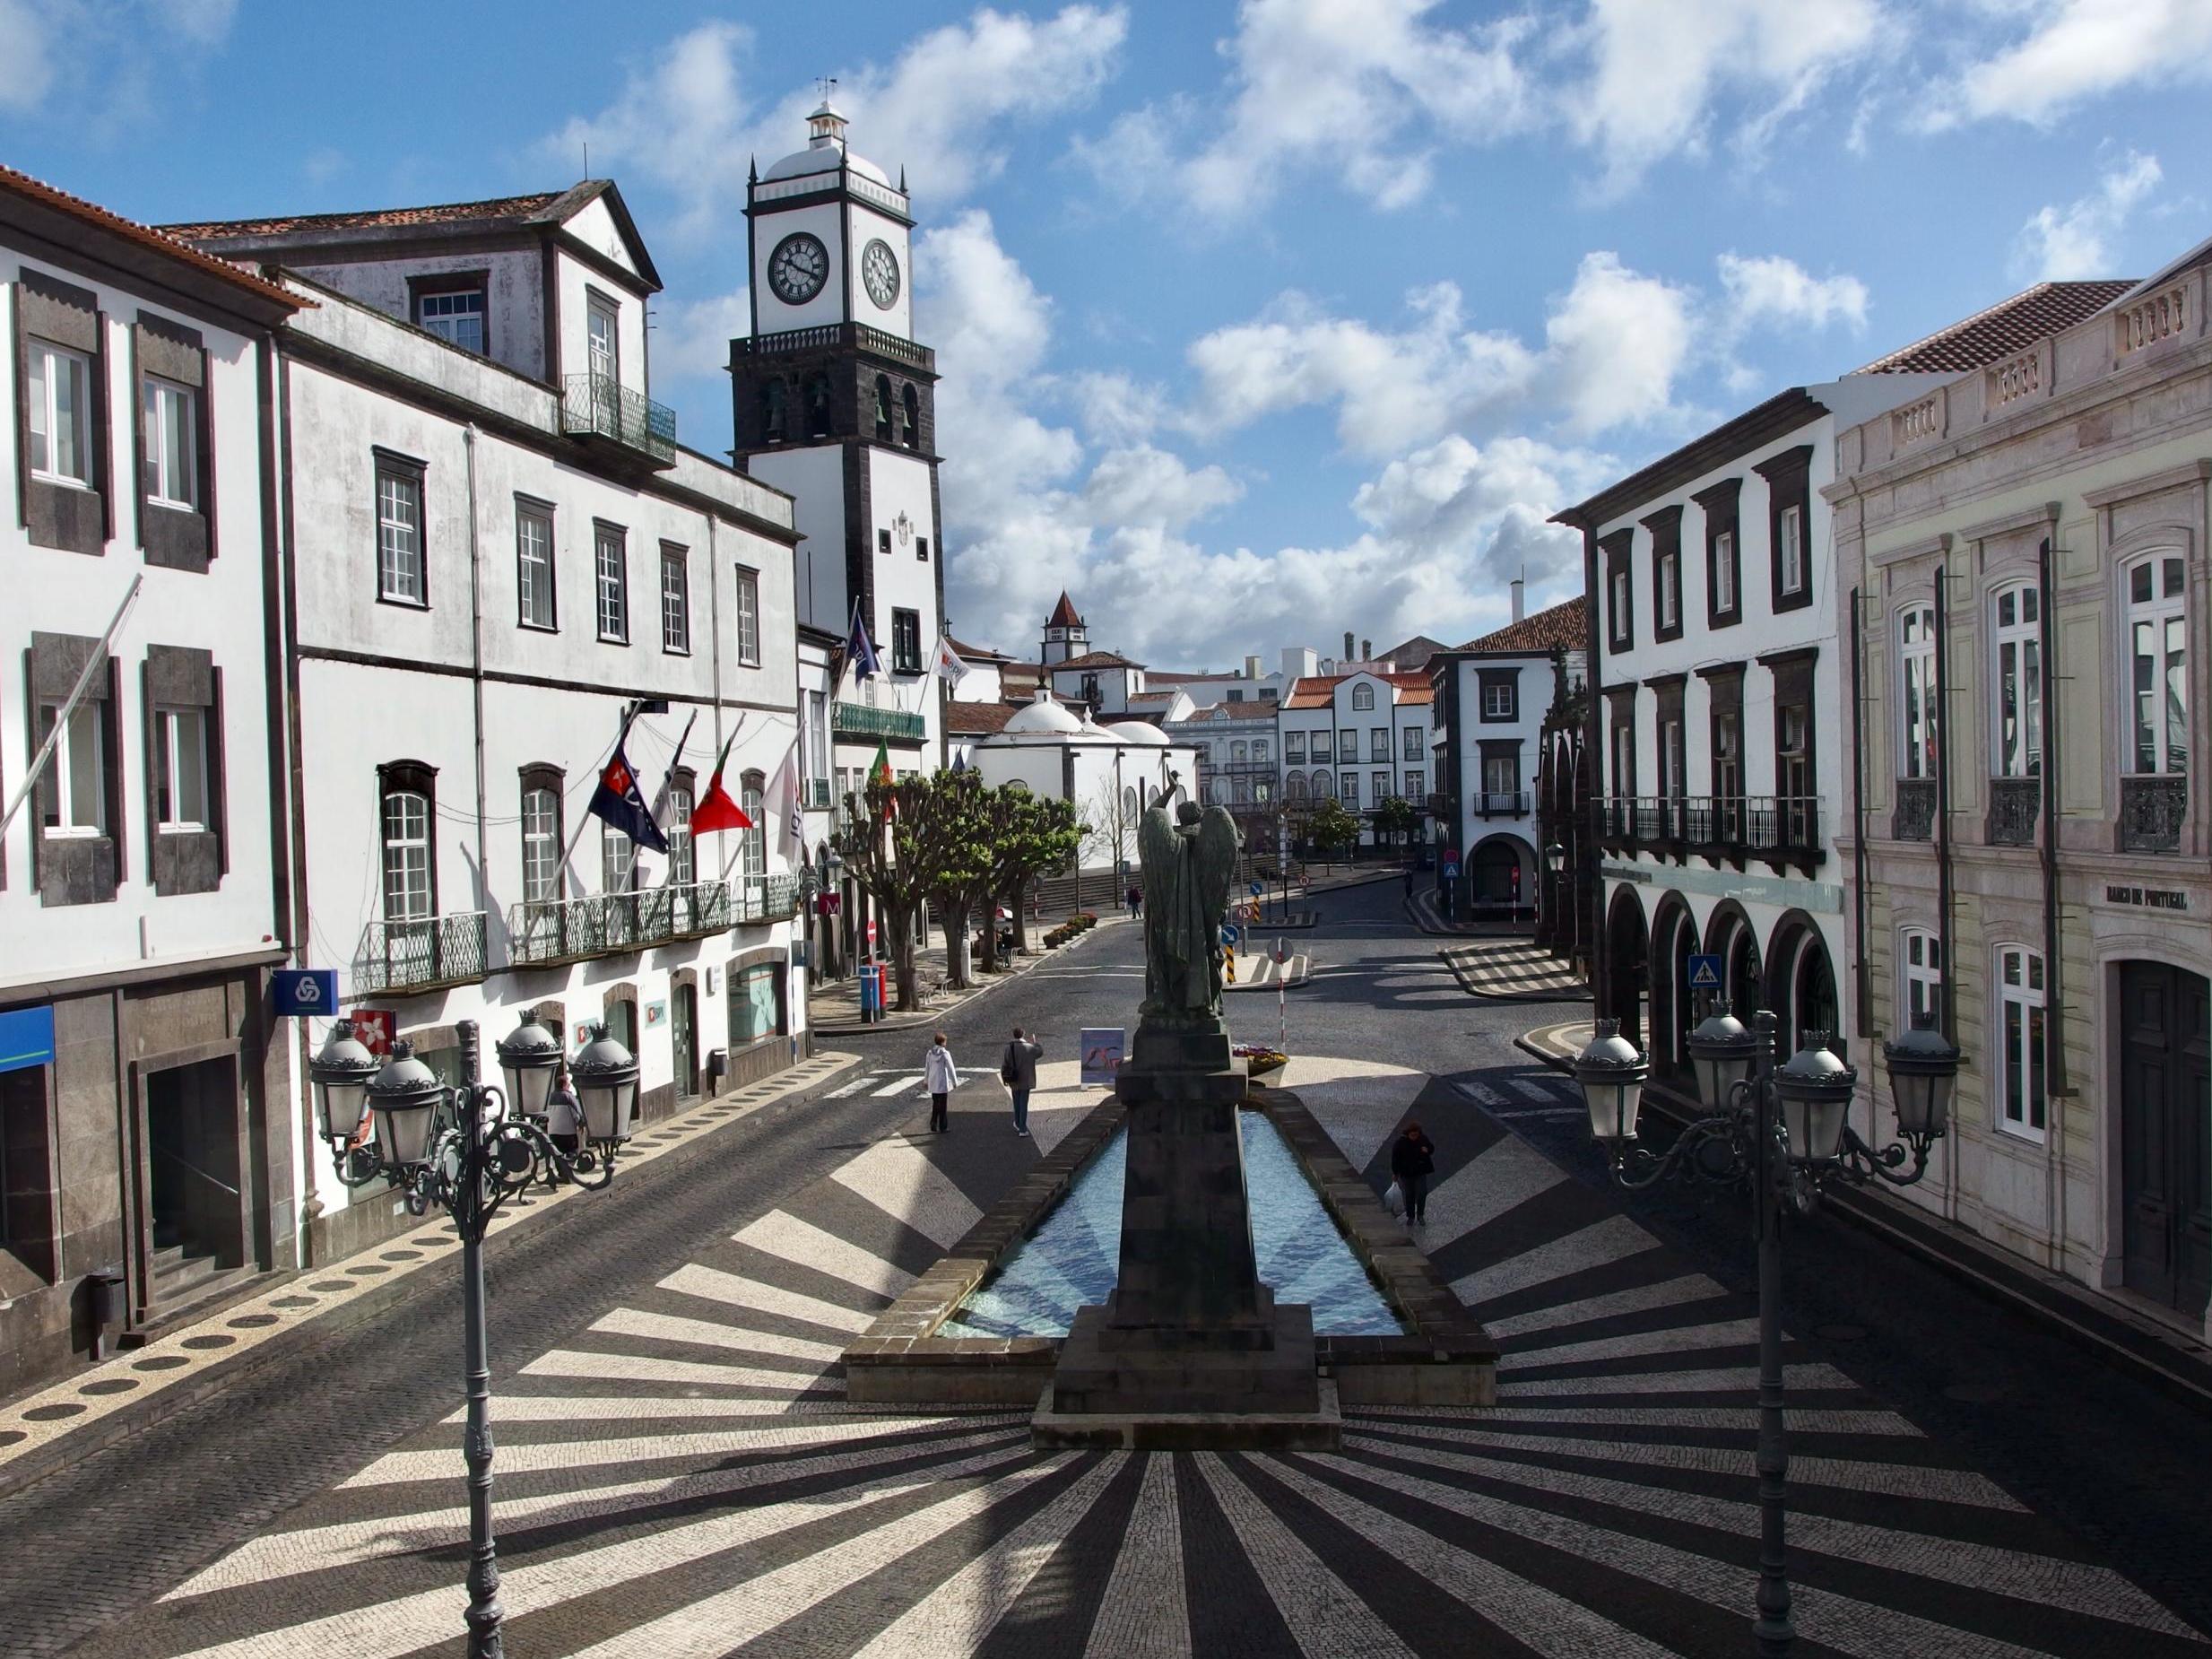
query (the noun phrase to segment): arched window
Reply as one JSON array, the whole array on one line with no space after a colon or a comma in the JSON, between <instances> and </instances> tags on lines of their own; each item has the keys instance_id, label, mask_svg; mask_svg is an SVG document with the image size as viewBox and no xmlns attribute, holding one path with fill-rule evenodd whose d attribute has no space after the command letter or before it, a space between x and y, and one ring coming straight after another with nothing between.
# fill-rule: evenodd
<instances>
[{"instance_id":1,"label":"arched window","mask_svg":"<svg viewBox=\"0 0 2212 1659\"><path fill-rule=\"evenodd\" d=\"M1231 759L1233 762L1242 762L1247 760L1247 745L1245 742L1237 741L1231 743Z\"/></svg>"},{"instance_id":2,"label":"arched window","mask_svg":"<svg viewBox=\"0 0 2212 1659\"><path fill-rule=\"evenodd\" d=\"M1266 739L1256 739L1252 743L1252 759L1256 761L1267 761L1270 758L1270 745Z\"/></svg>"},{"instance_id":3,"label":"arched window","mask_svg":"<svg viewBox=\"0 0 2212 1659\"><path fill-rule=\"evenodd\" d=\"M875 413L876 435L879 439L889 443L893 438L893 401L891 385L888 376L879 375L875 382Z\"/></svg>"},{"instance_id":4,"label":"arched window","mask_svg":"<svg viewBox=\"0 0 2212 1659\"><path fill-rule=\"evenodd\" d=\"M1135 823L1141 815L1138 792L1134 786L1124 786L1123 791L1122 812L1124 822Z\"/></svg>"},{"instance_id":5,"label":"arched window","mask_svg":"<svg viewBox=\"0 0 2212 1659\"><path fill-rule=\"evenodd\" d=\"M816 373L806 382L805 408L808 436L812 437L828 436L832 423L830 383L826 374Z\"/></svg>"},{"instance_id":6,"label":"arched window","mask_svg":"<svg viewBox=\"0 0 2212 1659\"><path fill-rule=\"evenodd\" d=\"M2043 959L2038 951L2008 945L1998 951L1999 1008L1997 1089L1999 1129L2040 1142L2045 1138L2045 988Z\"/></svg>"},{"instance_id":7,"label":"arched window","mask_svg":"<svg viewBox=\"0 0 2212 1659\"><path fill-rule=\"evenodd\" d=\"M1899 777L1905 778L1933 778L1939 716L1935 673L1934 611L1932 605L1916 604L1904 610L1898 620L1901 675Z\"/></svg>"},{"instance_id":8,"label":"arched window","mask_svg":"<svg viewBox=\"0 0 2212 1659\"><path fill-rule=\"evenodd\" d=\"M2185 776L2188 736L2185 580L2185 561L2179 553L2161 552L2130 565L2122 573L2125 608L2129 722L2123 767L2136 776Z\"/></svg>"},{"instance_id":9,"label":"arched window","mask_svg":"<svg viewBox=\"0 0 2212 1659\"><path fill-rule=\"evenodd\" d=\"M1907 1030L1924 1025L1938 1029L1942 1024L1944 988L1941 940L1933 931L1921 928L1906 928L1901 935L1899 958L1904 1022Z\"/></svg>"},{"instance_id":10,"label":"arched window","mask_svg":"<svg viewBox=\"0 0 2212 1659\"><path fill-rule=\"evenodd\" d=\"M762 413L765 441L771 443L781 443L789 438L788 423L788 392L785 382L778 378L767 381L762 389Z\"/></svg>"},{"instance_id":11,"label":"arched window","mask_svg":"<svg viewBox=\"0 0 2212 1659\"><path fill-rule=\"evenodd\" d=\"M417 761L395 762L379 769L380 819L385 920L388 923L427 920L436 913L435 847L432 828L434 818L434 769Z\"/></svg>"},{"instance_id":12,"label":"arched window","mask_svg":"<svg viewBox=\"0 0 2212 1659\"><path fill-rule=\"evenodd\" d=\"M2040 596L2035 587L2021 584L1992 595L1991 670L1995 706L1992 717L1994 776L2010 777L2041 777L2043 750Z\"/></svg>"},{"instance_id":13,"label":"arched window","mask_svg":"<svg viewBox=\"0 0 2212 1659\"><path fill-rule=\"evenodd\" d=\"M1330 798L1332 794L1332 777L1330 772L1324 769L1316 769L1312 776L1312 794L1316 800Z\"/></svg>"},{"instance_id":14,"label":"arched window","mask_svg":"<svg viewBox=\"0 0 2212 1659\"><path fill-rule=\"evenodd\" d=\"M919 401L916 388L910 383L904 387L902 395L904 421L902 437L905 446L910 448L919 447Z\"/></svg>"},{"instance_id":15,"label":"arched window","mask_svg":"<svg viewBox=\"0 0 2212 1659\"><path fill-rule=\"evenodd\" d=\"M1307 798L1307 789L1306 781L1303 774L1293 772L1286 778L1286 797L1292 801L1302 801Z\"/></svg>"},{"instance_id":16,"label":"arched window","mask_svg":"<svg viewBox=\"0 0 2212 1659\"><path fill-rule=\"evenodd\" d=\"M742 832L742 870L749 884L764 880L766 873L766 839L764 803L765 776L758 770L745 772L742 777L739 805L753 827Z\"/></svg>"},{"instance_id":17,"label":"arched window","mask_svg":"<svg viewBox=\"0 0 2212 1659\"><path fill-rule=\"evenodd\" d=\"M1352 694L1352 707L1355 711L1371 711L1375 706L1375 691L1372 684L1364 682L1355 686Z\"/></svg>"},{"instance_id":18,"label":"arched window","mask_svg":"<svg viewBox=\"0 0 2212 1659\"><path fill-rule=\"evenodd\" d=\"M525 905L558 902L561 892L560 856L563 849L561 776L558 769L534 765L522 771L521 822L522 896Z\"/></svg>"}]
</instances>

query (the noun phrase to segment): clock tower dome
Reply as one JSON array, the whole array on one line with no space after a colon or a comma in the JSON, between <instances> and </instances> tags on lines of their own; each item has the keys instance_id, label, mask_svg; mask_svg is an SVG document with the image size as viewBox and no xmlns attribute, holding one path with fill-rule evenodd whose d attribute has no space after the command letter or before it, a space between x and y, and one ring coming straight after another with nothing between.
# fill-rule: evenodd
<instances>
[{"instance_id":1,"label":"clock tower dome","mask_svg":"<svg viewBox=\"0 0 2212 1659\"><path fill-rule=\"evenodd\" d=\"M942 560L934 426L934 353L912 338L911 203L904 184L849 150L846 117L834 104L832 82L808 121L807 146L750 175L747 201L751 334L731 341L735 459L742 469L794 496L802 543L796 552L800 621L846 635L859 612L891 684L872 694L899 699L898 713L921 712L926 733L909 741L926 753L901 758L899 769L942 764L941 682L924 677L942 629ZM866 759L872 759L879 735L865 737Z\"/></svg>"}]
</instances>

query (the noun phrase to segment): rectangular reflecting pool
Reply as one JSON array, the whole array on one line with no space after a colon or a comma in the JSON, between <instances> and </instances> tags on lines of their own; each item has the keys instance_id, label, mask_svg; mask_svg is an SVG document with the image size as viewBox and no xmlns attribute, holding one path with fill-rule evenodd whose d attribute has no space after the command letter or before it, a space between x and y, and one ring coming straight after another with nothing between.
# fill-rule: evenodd
<instances>
[{"instance_id":1,"label":"rectangular reflecting pool","mask_svg":"<svg viewBox=\"0 0 2212 1659\"><path fill-rule=\"evenodd\" d=\"M1117 1281L1126 1142L1126 1129L1118 1131L1074 1180L1063 1202L935 1331L937 1337L1065 1336L1080 1307L1104 1303ZM1408 1328L1385 1300L1319 1200L1295 1152L1263 1113L1245 1110L1238 1114L1258 1272L1281 1302L1310 1304L1317 1335L1401 1335Z\"/></svg>"}]
</instances>

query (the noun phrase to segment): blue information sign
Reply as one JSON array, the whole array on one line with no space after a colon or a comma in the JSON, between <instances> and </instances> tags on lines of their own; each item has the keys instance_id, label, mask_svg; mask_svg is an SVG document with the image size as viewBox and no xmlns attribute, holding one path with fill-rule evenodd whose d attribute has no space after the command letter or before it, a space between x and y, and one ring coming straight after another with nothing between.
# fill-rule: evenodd
<instances>
[{"instance_id":1,"label":"blue information sign","mask_svg":"<svg viewBox=\"0 0 2212 1659\"><path fill-rule=\"evenodd\" d=\"M1689 987L1694 990L1720 990L1722 986L1722 959L1718 954L1691 954L1688 959Z\"/></svg>"},{"instance_id":2,"label":"blue information sign","mask_svg":"<svg viewBox=\"0 0 2212 1659\"><path fill-rule=\"evenodd\" d=\"M1460 873L1460 865L1454 861L1448 860L1443 864L1441 873L1443 881L1456 881Z\"/></svg>"},{"instance_id":3,"label":"blue information sign","mask_svg":"<svg viewBox=\"0 0 2212 1659\"><path fill-rule=\"evenodd\" d=\"M53 1012L49 1004L0 1012L0 1073L50 1064L55 1057Z\"/></svg>"},{"instance_id":4,"label":"blue information sign","mask_svg":"<svg viewBox=\"0 0 2212 1659\"><path fill-rule=\"evenodd\" d=\"M338 995L336 970L332 968L314 969L277 969L272 976L276 1014L282 1017L331 1017L337 1012Z\"/></svg>"},{"instance_id":5,"label":"blue information sign","mask_svg":"<svg viewBox=\"0 0 2212 1659\"><path fill-rule=\"evenodd\" d=\"M1224 925L1220 930L1220 940L1223 944L1232 946L1239 942L1241 936L1240 929L1234 925Z\"/></svg>"},{"instance_id":6,"label":"blue information sign","mask_svg":"<svg viewBox=\"0 0 2212 1659\"><path fill-rule=\"evenodd\" d=\"M1261 896L1263 891L1262 884L1256 880L1249 883L1248 890L1251 895L1256 897Z\"/></svg>"}]
</instances>

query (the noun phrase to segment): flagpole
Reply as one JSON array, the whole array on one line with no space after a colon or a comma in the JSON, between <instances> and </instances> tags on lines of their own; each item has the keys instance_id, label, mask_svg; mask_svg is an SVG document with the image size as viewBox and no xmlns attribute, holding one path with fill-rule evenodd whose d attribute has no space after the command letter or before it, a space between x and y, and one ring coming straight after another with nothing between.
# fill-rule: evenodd
<instances>
[{"instance_id":1,"label":"flagpole","mask_svg":"<svg viewBox=\"0 0 2212 1659\"><path fill-rule=\"evenodd\" d=\"M579 815L579 821L557 867L557 873L565 873L570 861L593 815L588 808ZM610 754L621 749L637 712L635 705L626 703L615 746L605 753ZM594 779L603 771L606 755L592 768Z\"/></svg>"}]
</instances>

